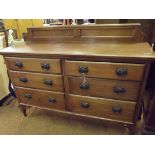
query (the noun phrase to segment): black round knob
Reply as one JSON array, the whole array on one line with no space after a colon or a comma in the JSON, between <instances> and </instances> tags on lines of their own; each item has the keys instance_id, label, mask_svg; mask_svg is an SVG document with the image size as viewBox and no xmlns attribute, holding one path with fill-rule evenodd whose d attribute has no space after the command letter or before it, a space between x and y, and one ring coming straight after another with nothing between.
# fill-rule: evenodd
<instances>
[{"instance_id":1,"label":"black round knob","mask_svg":"<svg viewBox=\"0 0 155 155\"><path fill-rule=\"evenodd\" d=\"M28 79L24 77L20 77L19 79L20 81L25 83L28 82Z\"/></svg>"},{"instance_id":2,"label":"black round knob","mask_svg":"<svg viewBox=\"0 0 155 155\"><path fill-rule=\"evenodd\" d=\"M128 74L128 70L125 68L117 68L116 70L116 74L119 76L126 76Z\"/></svg>"},{"instance_id":3,"label":"black round knob","mask_svg":"<svg viewBox=\"0 0 155 155\"><path fill-rule=\"evenodd\" d=\"M50 97L48 101L52 103L56 103L56 98L52 97Z\"/></svg>"},{"instance_id":4,"label":"black round knob","mask_svg":"<svg viewBox=\"0 0 155 155\"><path fill-rule=\"evenodd\" d=\"M89 103L85 102L81 102L81 107L83 108L87 108L85 109L89 108L90 104L89 106Z\"/></svg>"},{"instance_id":5,"label":"black round knob","mask_svg":"<svg viewBox=\"0 0 155 155\"><path fill-rule=\"evenodd\" d=\"M31 99L32 97L32 95L30 94L24 94L24 97L28 99Z\"/></svg>"},{"instance_id":6,"label":"black round knob","mask_svg":"<svg viewBox=\"0 0 155 155\"><path fill-rule=\"evenodd\" d=\"M19 62L19 61L15 63L15 66L19 68L22 68L23 66L22 62Z\"/></svg>"},{"instance_id":7,"label":"black round knob","mask_svg":"<svg viewBox=\"0 0 155 155\"><path fill-rule=\"evenodd\" d=\"M45 70L49 70L50 69L50 65L47 63L42 63L41 66L41 68Z\"/></svg>"},{"instance_id":8,"label":"black round knob","mask_svg":"<svg viewBox=\"0 0 155 155\"><path fill-rule=\"evenodd\" d=\"M125 93L126 89L125 91L125 88L121 87L116 87L118 86L114 87L113 86L113 90L114 92L119 94L120 93Z\"/></svg>"},{"instance_id":9,"label":"black round knob","mask_svg":"<svg viewBox=\"0 0 155 155\"><path fill-rule=\"evenodd\" d=\"M88 83L81 83L80 86L81 89L88 90L90 86L89 85Z\"/></svg>"},{"instance_id":10,"label":"black round knob","mask_svg":"<svg viewBox=\"0 0 155 155\"><path fill-rule=\"evenodd\" d=\"M89 70L88 71L88 67L79 67L79 71L80 73L84 73L87 74Z\"/></svg>"},{"instance_id":11,"label":"black round knob","mask_svg":"<svg viewBox=\"0 0 155 155\"><path fill-rule=\"evenodd\" d=\"M117 113L118 111L118 113L122 112L122 108L119 106L113 106L112 109L113 112Z\"/></svg>"},{"instance_id":12,"label":"black round knob","mask_svg":"<svg viewBox=\"0 0 155 155\"><path fill-rule=\"evenodd\" d=\"M52 86L50 85L54 85L53 84L52 80L44 80L44 84Z\"/></svg>"}]
</instances>

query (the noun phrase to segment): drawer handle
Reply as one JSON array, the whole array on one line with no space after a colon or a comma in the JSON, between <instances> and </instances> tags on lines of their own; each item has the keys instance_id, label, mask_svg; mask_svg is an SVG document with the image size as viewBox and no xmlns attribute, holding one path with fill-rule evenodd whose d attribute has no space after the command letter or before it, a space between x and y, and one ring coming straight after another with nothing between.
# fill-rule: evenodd
<instances>
[{"instance_id":1,"label":"drawer handle","mask_svg":"<svg viewBox=\"0 0 155 155\"><path fill-rule=\"evenodd\" d=\"M51 97L47 100L52 103L56 103L56 98L52 97Z\"/></svg>"},{"instance_id":2,"label":"drawer handle","mask_svg":"<svg viewBox=\"0 0 155 155\"><path fill-rule=\"evenodd\" d=\"M88 83L81 83L80 86L81 89L88 90L90 86L89 85Z\"/></svg>"},{"instance_id":3,"label":"drawer handle","mask_svg":"<svg viewBox=\"0 0 155 155\"><path fill-rule=\"evenodd\" d=\"M24 94L24 97L28 99L31 99L32 97L32 95L30 94Z\"/></svg>"},{"instance_id":4,"label":"drawer handle","mask_svg":"<svg viewBox=\"0 0 155 155\"><path fill-rule=\"evenodd\" d=\"M126 76L128 74L128 70L125 68L120 68L116 69L116 74L119 76Z\"/></svg>"},{"instance_id":5,"label":"drawer handle","mask_svg":"<svg viewBox=\"0 0 155 155\"><path fill-rule=\"evenodd\" d=\"M50 85L54 85L53 84L52 80L44 80L44 84L52 86Z\"/></svg>"},{"instance_id":6,"label":"drawer handle","mask_svg":"<svg viewBox=\"0 0 155 155\"><path fill-rule=\"evenodd\" d=\"M116 93L125 93L126 89L125 91L125 88L121 87L113 87L113 91Z\"/></svg>"},{"instance_id":7,"label":"drawer handle","mask_svg":"<svg viewBox=\"0 0 155 155\"><path fill-rule=\"evenodd\" d=\"M18 79L20 80L20 81L25 83L28 82L28 79L24 77L22 77Z\"/></svg>"},{"instance_id":8,"label":"drawer handle","mask_svg":"<svg viewBox=\"0 0 155 155\"><path fill-rule=\"evenodd\" d=\"M23 66L22 62L16 62L15 65L17 67L22 68Z\"/></svg>"},{"instance_id":9,"label":"drawer handle","mask_svg":"<svg viewBox=\"0 0 155 155\"><path fill-rule=\"evenodd\" d=\"M88 71L88 67L79 67L79 71L80 73L84 73L87 74L89 70Z\"/></svg>"},{"instance_id":10,"label":"drawer handle","mask_svg":"<svg viewBox=\"0 0 155 155\"><path fill-rule=\"evenodd\" d=\"M47 63L42 63L41 66L42 69L49 70L50 69L50 65Z\"/></svg>"},{"instance_id":11,"label":"drawer handle","mask_svg":"<svg viewBox=\"0 0 155 155\"><path fill-rule=\"evenodd\" d=\"M113 106L112 109L113 112L115 113L119 112L118 113L122 112L122 108L119 106Z\"/></svg>"},{"instance_id":12,"label":"drawer handle","mask_svg":"<svg viewBox=\"0 0 155 155\"><path fill-rule=\"evenodd\" d=\"M89 103L85 102L81 102L81 107L83 108L87 108L85 109L89 108L90 104L89 106Z\"/></svg>"}]
</instances>

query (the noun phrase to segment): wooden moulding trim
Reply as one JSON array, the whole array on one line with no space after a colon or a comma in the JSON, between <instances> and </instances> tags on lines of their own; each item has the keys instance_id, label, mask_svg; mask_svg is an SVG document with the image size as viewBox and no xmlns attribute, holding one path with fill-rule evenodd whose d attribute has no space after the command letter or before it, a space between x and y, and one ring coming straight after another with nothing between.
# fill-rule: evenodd
<instances>
[{"instance_id":1,"label":"wooden moulding trim","mask_svg":"<svg viewBox=\"0 0 155 155\"><path fill-rule=\"evenodd\" d=\"M28 28L28 32L27 36L28 40L32 40L31 41L39 39L49 40L53 38L87 38L85 39L90 38L133 38L137 37L135 31L136 33L136 29L140 29L138 28L142 25L138 24L101 24L98 25L81 25L63 26L58 26L40 27L32 27ZM47 31L60 31L58 35L48 35L42 33ZM63 34L64 32L64 30L72 30L73 32L73 34L71 35L67 35L67 36ZM110 33L108 36L106 31L105 33L106 30L112 30L114 31L114 35ZM126 30L130 32L129 34L124 33L123 30ZM96 31L102 31L103 29L102 35L97 35L100 34ZM83 30L90 31L83 34ZM39 36L39 31L42 31L40 35ZM34 35L37 34L33 32L37 32L38 35ZM119 35L115 35L115 33L117 34ZM96 32L93 31L95 30ZM92 35L91 33L92 30ZM62 35L60 35L61 34L62 32ZM139 35L138 38L139 40ZM86 35L87 34L89 35Z\"/></svg>"},{"instance_id":2,"label":"wooden moulding trim","mask_svg":"<svg viewBox=\"0 0 155 155\"><path fill-rule=\"evenodd\" d=\"M83 25L74 25L66 26L62 25L56 26L58 25L54 26L44 26L44 29L53 29L68 28L82 28L80 27L85 28L91 28L89 27L93 28L94 26L94 28L99 27L139 27L142 25L139 23L128 23L126 24L97 24ZM43 27L41 26L34 26L36 27L32 26L34 27L30 27L27 29L37 29L35 28L40 29L42 30Z\"/></svg>"},{"instance_id":3,"label":"wooden moulding trim","mask_svg":"<svg viewBox=\"0 0 155 155\"><path fill-rule=\"evenodd\" d=\"M134 64L136 60L136 63L146 63L146 61L152 62L150 61L155 61L155 58L153 57L134 57L118 56L110 56L94 55L73 55L65 54L67 55L60 53L62 54L58 54L42 53L17 53L7 52L7 53L5 52L1 52L2 55L6 57L16 57L20 58L22 55L22 57L33 58L37 58L42 57L40 58L45 58L52 59L50 58L57 59L62 59L73 60L90 61L100 61L113 62L132 63L133 62ZM113 59L116 58L118 59Z\"/></svg>"},{"instance_id":4,"label":"wooden moulding trim","mask_svg":"<svg viewBox=\"0 0 155 155\"><path fill-rule=\"evenodd\" d=\"M66 93L62 92L57 92L49 90L45 90L36 88L31 88L20 86L16 86L13 88L17 89L15 88L20 89L22 89L35 91L44 92L49 92L50 93L64 95Z\"/></svg>"},{"instance_id":5,"label":"wooden moulding trim","mask_svg":"<svg viewBox=\"0 0 155 155\"><path fill-rule=\"evenodd\" d=\"M130 122L123 121L111 119L99 117L87 115L76 113L75 113L68 111L64 111L55 109L51 109L49 108L36 106L28 104L20 103L22 105L36 107L36 108L48 110L57 112L65 114L78 116L83 117L91 118L103 120L104 121L117 122L121 123L123 126L125 124L134 125L134 123Z\"/></svg>"},{"instance_id":6,"label":"wooden moulding trim","mask_svg":"<svg viewBox=\"0 0 155 155\"><path fill-rule=\"evenodd\" d=\"M81 38L127 38L131 39L135 37L133 36L81 36Z\"/></svg>"},{"instance_id":7,"label":"wooden moulding trim","mask_svg":"<svg viewBox=\"0 0 155 155\"><path fill-rule=\"evenodd\" d=\"M33 36L32 40L33 39L49 39L56 38L54 39L65 38L63 39L67 38L70 39L74 37L75 36L53 36L55 37L51 36Z\"/></svg>"}]
</instances>

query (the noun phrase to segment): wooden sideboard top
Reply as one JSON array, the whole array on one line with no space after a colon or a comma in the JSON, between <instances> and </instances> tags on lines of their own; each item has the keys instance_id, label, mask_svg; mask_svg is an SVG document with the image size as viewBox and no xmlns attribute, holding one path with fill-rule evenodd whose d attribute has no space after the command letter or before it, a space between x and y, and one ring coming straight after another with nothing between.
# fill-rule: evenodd
<instances>
[{"instance_id":1,"label":"wooden sideboard top","mask_svg":"<svg viewBox=\"0 0 155 155\"><path fill-rule=\"evenodd\" d=\"M0 50L0 54L7 56L26 56L30 57L39 56L45 57L49 56L50 57L77 58L79 57L88 58L92 57L97 58L102 58L106 59L111 58L118 58L123 60L126 59L146 60L150 61L155 60L155 54L152 49L150 45L145 41L145 35L141 32L140 28L140 24L104 24L98 25L66 26L44 27L36 27L28 28L28 40L27 42L10 47Z\"/></svg>"},{"instance_id":2,"label":"wooden sideboard top","mask_svg":"<svg viewBox=\"0 0 155 155\"><path fill-rule=\"evenodd\" d=\"M152 49L150 45L146 42L123 41L99 41L91 40L89 41L71 41L57 42L43 41L29 42L20 44L0 50L0 53L3 55L16 56L20 54L20 56L24 55L25 56L34 55L38 55L42 56L44 55L63 56L70 56L74 57L79 56L92 56L110 58L110 57L123 58L127 57L128 58L136 58L151 59L155 59L155 54Z\"/></svg>"}]
</instances>

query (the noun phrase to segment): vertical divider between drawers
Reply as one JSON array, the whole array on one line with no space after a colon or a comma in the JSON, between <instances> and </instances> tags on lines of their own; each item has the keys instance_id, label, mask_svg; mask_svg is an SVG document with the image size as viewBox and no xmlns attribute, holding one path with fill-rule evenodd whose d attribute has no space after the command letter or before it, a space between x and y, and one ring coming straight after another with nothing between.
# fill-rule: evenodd
<instances>
[{"instance_id":1,"label":"vertical divider between drawers","mask_svg":"<svg viewBox=\"0 0 155 155\"><path fill-rule=\"evenodd\" d=\"M65 60L66 59L61 59L61 66L63 78L63 82L64 86L65 95L66 109L69 111L71 111L71 106L69 102L69 91L68 76L66 71Z\"/></svg>"}]
</instances>

